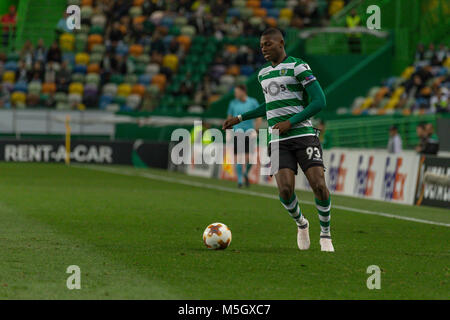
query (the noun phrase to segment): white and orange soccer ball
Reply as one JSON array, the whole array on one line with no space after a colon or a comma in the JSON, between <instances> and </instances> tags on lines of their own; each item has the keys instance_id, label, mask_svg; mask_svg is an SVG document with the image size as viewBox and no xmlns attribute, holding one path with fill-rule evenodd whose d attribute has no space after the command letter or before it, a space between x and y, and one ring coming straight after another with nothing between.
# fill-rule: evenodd
<instances>
[{"instance_id":1,"label":"white and orange soccer ball","mask_svg":"<svg viewBox=\"0 0 450 320\"><path fill-rule=\"evenodd\" d=\"M203 234L203 241L207 248L216 250L225 249L230 245L232 237L231 231L224 223L216 222L218 223L213 223L208 226L205 230Z\"/></svg>"}]
</instances>

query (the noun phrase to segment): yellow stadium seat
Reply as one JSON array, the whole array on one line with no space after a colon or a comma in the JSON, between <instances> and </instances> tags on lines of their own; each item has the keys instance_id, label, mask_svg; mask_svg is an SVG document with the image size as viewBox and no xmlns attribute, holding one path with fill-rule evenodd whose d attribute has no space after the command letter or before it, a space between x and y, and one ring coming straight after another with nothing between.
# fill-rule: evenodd
<instances>
[{"instance_id":1,"label":"yellow stadium seat","mask_svg":"<svg viewBox=\"0 0 450 320\"><path fill-rule=\"evenodd\" d=\"M289 8L284 8L280 10L280 16L278 17L282 18L286 18L290 20L291 20L291 19L293 15L293 10Z\"/></svg>"},{"instance_id":2,"label":"yellow stadium seat","mask_svg":"<svg viewBox=\"0 0 450 320\"><path fill-rule=\"evenodd\" d=\"M371 97L367 97L369 98L366 98L360 108L363 110L369 108L372 104L374 99Z\"/></svg>"},{"instance_id":3,"label":"yellow stadium seat","mask_svg":"<svg viewBox=\"0 0 450 320\"><path fill-rule=\"evenodd\" d=\"M130 84L126 83L125 83L118 85L117 95L126 97L131 94L131 92L132 88Z\"/></svg>"},{"instance_id":4,"label":"yellow stadium seat","mask_svg":"<svg viewBox=\"0 0 450 320\"><path fill-rule=\"evenodd\" d=\"M411 66L410 66L406 68L403 72L401 76L404 79L409 79L414 71L415 71L415 67Z\"/></svg>"},{"instance_id":5,"label":"yellow stadium seat","mask_svg":"<svg viewBox=\"0 0 450 320\"><path fill-rule=\"evenodd\" d=\"M59 40L61 49L64 51L72 51L74 50L75 38L73 34L69 33L62 33Z\"/></svg>"},{"instance_id":6,"label":"yellow stadium seat","mask_svg":"<svg viewBox=\"0 0 450 320\"><path fill-rule=\"evenodd\" d=\"M78 82L74 82L69 85L69 94L72 94L76 93L82 95L83 95L84 87L82 83Z\"/></svg>"},{"instance_id":7,"label":"yellow stadium seat","mask_svg":"<svg viewBox=\"0 0 450 320\"><path fill-rule=\"evenodd\" d=\"M89 54L82 52L81 53L77 53L75 56L75 63L77 64L84 65L88 65L90 58Z\"/></svg>"},{"instance_id":8,"label":"yellow stadium seat","mask_svg":"<svg viewBox=\"0 0 450 320\"><path fill-rule=\"evenodd\" d=\"M21 103L25 103L26 101L26 94L22 92L18 91L15 91L11 96L11 100L13 103L14 104Z\"/></svg>"},{"instance_id":9,"label":"yellow stadium seat","mask_svg":"<svg viewBox=\"0 0 450 320\"><path fill-rule=\"evenodd\" d=\"M163 66L169 68L173 71L176 71L178 66L178 57L174 54L168 54L164 56L163 61Z\"/></svg>"},{"instance_id":10,"label":"yellow stadium seat","mask_svg":"<svg viewBox=\"0 0 450 320\"><path fill-rule=\"evenodd\" d=\"M14 83L15 81L15 73L12 71L6 71L5 73L4 71L3 78L3 82Z\"/></svg>"}]
</instances>

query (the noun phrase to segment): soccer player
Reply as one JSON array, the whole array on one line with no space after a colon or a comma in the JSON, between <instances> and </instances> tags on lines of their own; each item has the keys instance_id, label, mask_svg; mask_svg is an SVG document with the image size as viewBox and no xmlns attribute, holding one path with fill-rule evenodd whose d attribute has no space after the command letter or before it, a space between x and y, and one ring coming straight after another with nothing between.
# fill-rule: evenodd
<instances>
[{"instance_id":1,"label":"soccer player","mask_svg":"<svg viewBox=\"0 0 450 320\"><path fill-rule=\"evenodd\" d=\"M249 180L248 176L251 166L249 159L249 136L244 134L247 130L252 129L258 130L262 119L259 118L254 121L250 120L243 121L233 126L234 132L234 154L237 155L239 150L237 145L239 141L245 141L244 151L245 153L245 172L243 172L243 164L235 162L236 163L235 167L238 181L238 187L241 188L243 184L243 180L244 178L246 187L249 187ZM237 85L234 90L235 99L230 102L228 110L228 118L231 118L255 109L259 107L259 104L257 100L247 95L247 89L245 85ZM241 134L245 136L243 139L238 139L237 135Z\"/></svg>"},{"instance_id":2,"label":"soccer player","mask_svg":"<svg viewBox=\"0 0 450 320\"><path fill-rule=\"evenodd\" d=\"M300 250L305 250L310 247L309 228L309 222L302 214L295 191L295 177L299 165L307 178L315 196L315 201L320 224L320 243L322 251L334 252L330 230L330 212L331 204L329 191L325 183L322 153L320 142L309 118L321 111L326 105L325 97L320 85L307 63L300 59L286 55L284 38L280 30L276 28L269 28L264 31L260 39L260 44L263 56L268 62L259 71L258 76L265 98L265 103L254 110L226 120L223 125L223 129L227 129L242 121L266 115L269 127L269 150L272 164L278 161L278 172L270 172L275 175L278 188L280 201L298 226L297 241ZM278 136L272 133L274 129L278 129ZM273 159L277 153L280 159ZM278 152L274 151L278 143Z\"/></svg>"}]
</instances>

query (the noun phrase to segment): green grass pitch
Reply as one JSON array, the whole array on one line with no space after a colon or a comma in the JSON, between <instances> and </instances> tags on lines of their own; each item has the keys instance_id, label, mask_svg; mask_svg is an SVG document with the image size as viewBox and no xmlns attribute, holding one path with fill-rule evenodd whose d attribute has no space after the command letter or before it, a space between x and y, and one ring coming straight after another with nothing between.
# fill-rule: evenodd
<instances>
[{"instance_id":1,"label":"green grass pitch","mask_svg":"<svg viewBox=\"0 0 450 320\"><path fill-rule=\"evenodd\" d=\"M49 164L0 164L0 299L448 299L450 291L449 280L450 252L450 210L425 207L417 207L345 197L332 196L332 204L342 208L332 208L332 233L336 253L321 253L319 243L319 227L316 209L311 204L314 196L309 192L297 191L303 212L310 222L311 248L307 251L297 250L295 224L276 199L276 188L253 185L249 190L253 193L239 192L233 182L190 177L165 171L113 166L109 167L84 167ZM213 222L223 222L231 228L234 237L230 247L223 251L212 251L205 248L202 241L204 227ZM367 269L371 264L381 267L381 290L369 290L366 285ZM78 265L81 269L81 290L67 290L68 265ZM356 212L359 209L436 222L441 224L430 224ZM356 211L346 210L342 207L353 207Z\"/></svg>"}]
</instances>

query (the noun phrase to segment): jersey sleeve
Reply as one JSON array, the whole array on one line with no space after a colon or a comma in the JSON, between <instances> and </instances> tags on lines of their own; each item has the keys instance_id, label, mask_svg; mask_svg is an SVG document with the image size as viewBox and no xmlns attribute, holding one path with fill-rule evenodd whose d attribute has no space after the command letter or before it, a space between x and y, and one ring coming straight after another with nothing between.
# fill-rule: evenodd
<instances>
[{"instance_id":1,"label":"jersey sleeve","mask_svg":"<svg viewBox=\"0 0 450 320\"><path fill-rule=\"evenodd\" d=\"M309 84L315 81L316 81L316 79L307 63L298 63L294 68L294 75L296 79L300 82L303 87L305 87Z\"/></svg>"}]
</instances>

